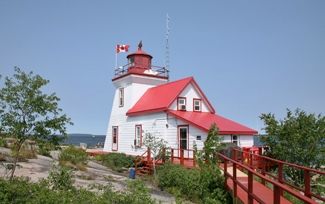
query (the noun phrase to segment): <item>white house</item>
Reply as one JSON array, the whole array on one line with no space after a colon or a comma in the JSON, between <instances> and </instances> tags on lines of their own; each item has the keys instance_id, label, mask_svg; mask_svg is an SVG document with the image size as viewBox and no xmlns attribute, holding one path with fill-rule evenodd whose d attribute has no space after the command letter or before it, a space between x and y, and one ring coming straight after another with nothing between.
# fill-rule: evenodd
<instances>
[{"instance_id":1,"label":"white house","mask_svg":"<svg viewBox=\"0 0 325 204\"><path fill-rule=\"evenodd\" d=\"M115 151L125 153L131 155L140 155L146 150L142 143L142 139L145 135L148 132L160 137L167 141L169 147L177 149L192 149L195 143L199 149L202 148L211 124L216 123L219 129L219 134L223 137L223 141L235 143L241 147L249 147L253 146L254 136L258 132L233 121L216 114L214 108L196 82L193 77L186 78L175 81L169 82L168 70L164 68L155 67L151 65L152 56L143 51L140 45L137 51L127 56L128 64L121 68L116 70L115 75L112 81L116 89L115 93L104 146L104 151L109 152Z\"/></svg>"}]
</instances>

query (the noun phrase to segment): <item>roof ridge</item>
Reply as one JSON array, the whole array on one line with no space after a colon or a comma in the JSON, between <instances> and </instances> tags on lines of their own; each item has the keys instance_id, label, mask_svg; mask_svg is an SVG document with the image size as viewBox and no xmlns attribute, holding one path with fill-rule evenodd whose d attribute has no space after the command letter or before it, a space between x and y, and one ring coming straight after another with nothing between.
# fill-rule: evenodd
<instances>
[{"instance_id":1,"label":"roof ridge","mask_svg":"<svg viewBox=\"0 0 325 204\"><path fill-rule=\"evenodd\" d=\"M175 81L173 81L166 83L153 87L152 87L147 90L152 89L153 89L169 85L175 83L177 83L184 80L185 82L186 78L188 80L192 80L195 78L192 76L188 77L182 79L179 79Z\"/></svg>"}]
</instances>

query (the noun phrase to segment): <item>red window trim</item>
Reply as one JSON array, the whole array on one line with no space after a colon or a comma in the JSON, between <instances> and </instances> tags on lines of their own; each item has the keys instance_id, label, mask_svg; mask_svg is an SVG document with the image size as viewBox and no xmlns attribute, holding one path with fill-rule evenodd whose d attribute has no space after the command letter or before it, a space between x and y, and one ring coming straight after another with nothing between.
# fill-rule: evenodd
<instances>
[{"instance_id":1,"label":"red window trim","mask_svg":"<svg viewBox=\"0 0 325 204\"><path fill-rule=\"evenodd\" d=\"M119 130L118 130L118 126L112 126L112 151L118 151L118 135L119 135ZM114 145L113 144L115 144L115 143L113 143L114 140L113 138L114 137L114 128L116 128L116 149L114 149Z\"/></svg>"},{"instance_id":2,"label":"red window trim","mask_svg":"<svg viewBox=\"0 0 325 204\"><path fill-rule=\"evenodd\" d=\"M143 137L142 132L142 125L140 124L136 124L138 125L135 125L135 142L137 138L136 139L137 134L136 136L137 132L136 131L137 131L137 127L140 127L140 145L138 144L134 146L139 147L143 146L142 145L142 135Z\"/></svg>"},{"instance_id":3,"label":"red window trim","mask_svg":"<svg viewBox=\"0 0 325 204\"><path fill-rule=\"evenodd\" d=\"M186 97L178 97L177 100L177 110L184 111L186 111L187 100ZM185 110L183 110L179 109L179 99L185 99Z\"/></svg>"},{"instance_id":4,"label":"red window trim","mask_svg":"<svg viewBox=\"0 0 325 204\"><path fill-rule=\"evenodd\" d=\"M177 126L177 130L178 144L178 148L180 151L180 131L179 131L181 127L187 127L187 149L189 149L189 125L179 125Z\"/></svg>"},{"instance_id":5,"label":"red window trim","mask_svg":"<svg viewBox=\"0 0 325 204\"><path fill-rule=\"evenodd\" d=\"M193 98L193 112L202 112L202 99L198 98ZM199 111L195 110L195 101L200 101L200 110Z\"/></svg>"}]
</instances>

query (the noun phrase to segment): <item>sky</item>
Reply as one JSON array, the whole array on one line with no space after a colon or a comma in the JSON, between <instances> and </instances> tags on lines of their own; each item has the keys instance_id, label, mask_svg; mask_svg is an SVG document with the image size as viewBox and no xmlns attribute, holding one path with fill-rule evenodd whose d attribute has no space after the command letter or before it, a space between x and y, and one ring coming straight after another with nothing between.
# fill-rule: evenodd
<instances>
[{"instance_id":1,"label":"sky","mask_svg":"<svg viewBox=\"0 0 325 204\"><path fill-rule=\"evenodd\" d=\"M264 124L258 117L263 113L274 113L277 118L284 118L287 108L292 109L300 108L310 113L325 113L325 1L278 0L268 1L261 0L241 1L228 0L224 1L215 0L207 1L149 1L139 0L135 1L81 0L58 0L54 1L44 0L0 0L0 74L4 76L13 75L15 65L28 72L32 71L51 81L44 92L49 93L55 92L61 99L60 106L75 124L68 127L68 133L106 134L107 127L114 93L114 88L111 81L115 64L115 46L120 43L130 45L130 52L136 51L138 41L143 40L143 49L154 57L153 64L164 67L165 54L166 14L170 16L170 34L169 38L170 56L170 79L175 80L190 76L193 76L219 114L260 131ZM118 65L127 64L126 53L118 54ZM0 85L3 86L3 78Z\"/></svg>"}]
</instances>

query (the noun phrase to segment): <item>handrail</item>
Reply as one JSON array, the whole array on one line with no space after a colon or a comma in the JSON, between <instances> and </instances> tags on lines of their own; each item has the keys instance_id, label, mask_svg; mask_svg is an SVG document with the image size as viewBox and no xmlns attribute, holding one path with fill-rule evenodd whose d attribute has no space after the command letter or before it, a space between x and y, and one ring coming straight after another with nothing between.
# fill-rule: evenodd
<instances>
[{"instance_id":1,"label":"handrail","mask_svg":"<svg viewBox=\"0 0 325 204\"><path fill-rule=\"evenodd\" d=\"M129 68L132 68L134 66L138 68L143 68L147 69L149 67L145 67L138 64L137 65L133 62L134 63L129 63L120 67L115 68L114 72L115 76L120 76L126 74L128 72ZM169 76L169 70L165 68L167 67L162 67L158 66L150 65L150 69L156 72L158 76L167 77Z\"/></svg>"},{"instance_id":2,"label":"handrail","mask_svg":"<svg viewBox=\"0 0 325 204\"><path fill-rule=\"evenodd\" d=\"M234 188L234 196L237 197L237 187L234 187L238 184L246 193L247 191L249 203L253 203L253 199L257 200L257 201L261 202L261 200L259 199L255 199L258 197L254 193L252 184L253 180L252 174L262 179L263 180L272 184L274 189L274 193L273 197L274 199L274 203L279 203L280 201L280 195L281 195L280 191L285 191L302 201L306 203L315 204L316 204L316 202L310 198L301 194L298 192L290 188L285 185L271 179L257 172L245 165L235 160L231 159L220 153L217 153L220 158L224 159L224 168L225 182L227 182L227 177L231 178L233 182ZM242 168L248 171L248 188L242 185L238 182L236 177L237 165ZM229 174L227 171L227 163L228 161L233 163L233 175Z\"/></svg>"},{"instance_id":3,"label":"handrail","mask_svg":"<svg viewBox=\"0 0 325 204\"><path fill-rule=\"evenodd\" d=\"M299 191L303 191L306 196L310 198L314 197L324 202L325 198L312 192L311 189L311 173L318 174L324 177L325 173L325 172L307 167L279 160L267 157L267 156L260 155L234 148L233 150L233 154L236 158L237 156L237 152L241 152L243 155L244 153L249 155L249 164L251 168L253 167L252 163L253 157L256 158L260 158L256 160L259 162L263 161L262 175L267 175L273 178L278 180L279 182L287 185ZM284 165L295 168L304 172L304 188L299 187L292 184L287 181L283 178L283 167ZM265 162L267 161L271 161L277 164L278 168L278 170L277 175L273 175L267 172L266 173L265 167L266 169ZM265 184L264 180L262 184Z\"/></svg>"},{"instance_id":4,"label":"handrail","mask_svg":"<svg viewBox=\"0 0 325 204\"><path fill-rule=\"evenodd\" d=\"M191 149L183 149L171 148L171 162L174 163L175 159L175 158L179 159L180 165L184 165L184 161L185 159L193 161L192 162L192 166L195 167L196 165L195 152L196 154L195 150ZM174 156L175 149L178 153L178 156ZM187 151L187 157L184 157L184 151ZM190 156L190 152L192 152L192 159Z\"/></svg>"},{"instance_id":5,"label":"handrail","mask_svg":"<svg viewBox=\"0 0 325 204\"><path fill-rule=\"evenodd\" d=\"M145 154L148 154L149 148L142 154L143 155L137 156L134 160L135 171L136 170L137 170L138 165L142 162L142 160L145 156Z\"/></svg>"},{"instance_id":6,"label":"handrail","mask_svg":"<svg viewBox=\"0 0 325 204\"><path fill-rule=\"evenodd\" d=\"M320 174L325 175L325 172L323 171L322 171L308 167L302 166L295 164L280 160L279 160L262 155L260 155L249 152L238 149L233 149L236 151L244 153L247 153L251 155L266 159L277 163L281 163L286 165L298 168L302 170L306 170L317 173L318 174Z\"/></svg>"}]
</instances>

